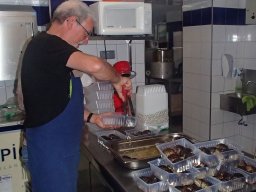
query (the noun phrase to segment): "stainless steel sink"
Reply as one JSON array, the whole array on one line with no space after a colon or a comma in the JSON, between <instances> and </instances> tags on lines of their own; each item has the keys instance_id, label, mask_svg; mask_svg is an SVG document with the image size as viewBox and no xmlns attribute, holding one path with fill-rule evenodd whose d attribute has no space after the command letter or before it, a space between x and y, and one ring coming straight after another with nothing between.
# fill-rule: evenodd
<instances>
[{"instance_id":1,"label":"stainless steel sink","mask_svg":"<svg viewBox=\"0 0 256 192\"><path fill-rule=\"evenodd\" d=\"M246 69L241 69L240 80L241 78L242 86L241 93L235 93L221 94L220 97L220 108L223 110L232 112L242 115L256 114L256 108L253 108L251 111L247 112L246 107L246 105L242 103L242 99L243 95L256 95L256 70Z\"/></svg>"},{"instance_id":2,"label":"stainless steel sink","mask_svg":"<svg viewBox=\"0 0 256 192\"><path fill-rule=\"evenodd\" d=\"M256 112L256 108L255 108L248 112L246 111L246 107L242 102L242 98L237 95L239 94L235 93L231 93L227 94L221 94L220 97L220 109L231 112L236 113L242 115L246 115L255 114Z\"/></svg>"}]
</instances>

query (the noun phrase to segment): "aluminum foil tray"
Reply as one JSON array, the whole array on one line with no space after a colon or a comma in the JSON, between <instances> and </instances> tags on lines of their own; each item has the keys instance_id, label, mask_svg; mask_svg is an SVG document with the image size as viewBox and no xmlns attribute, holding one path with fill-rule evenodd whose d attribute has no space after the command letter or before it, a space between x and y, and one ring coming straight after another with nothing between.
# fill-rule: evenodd
<instances>
[{"instance_id":1,"label":"aluminum foil tray","mask_svg":"<svg viewBox=\"0 0 256 192\"><path fill-rule=\"evenodd\" d=\"M136 139L126 140L115 142L112 143L110 149L115 159L122 165L130 169L139 169L144 168L150 166L147 162L157 158L161 156L155 145L158 143L163 143L173 141L177 139L184 138L186 138L192 141L193 141L193 139L181 133L171 133L173 134L159 135L151 137L141 138ZM140 155L140 157L135 158L136 154ZM134 156L129 156L129 154L131 154ZM146 153L149 152L149 155ZM140 154L143 153L145 154Z\"/></svg>"}]
</instances>

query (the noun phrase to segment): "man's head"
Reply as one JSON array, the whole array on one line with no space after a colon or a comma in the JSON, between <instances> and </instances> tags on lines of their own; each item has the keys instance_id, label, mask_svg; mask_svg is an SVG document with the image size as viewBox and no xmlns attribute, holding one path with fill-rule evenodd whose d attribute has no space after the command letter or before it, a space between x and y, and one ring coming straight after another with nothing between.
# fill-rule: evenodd
<instances>
[{"instance_id":1,"label":"man's head","mask_svg":"<svg viewBox=\"0 0 256 192\"><path fill-rule=\"evenodd\" d=\"M90 17L91 18L94 20L94 14L86 4L79 0L68 0L59 5L54 12L52 20L52 22L56 21L60 23L61 24L67 19L72 16L78 17L77 18L78 22L82 23L83 22Z\"/></svg>"},{"instance_id":2,"label":"man's head","mask_svg":"<svg viewBox=\"0 0 256 192\"><path fill-rule=\"evenodd\" d=\"M63 38L65 39L71 44L75 46L78 46L78 44L87 44L88 42L89 36L90 36L93 29L94 21L94 14L86 4L79 0L68 0L59 5L56 9L53 15L53 17L51 23L57 23L57 24L65 26L69 33L68 37Z\"/></svg>"}]
</instances>

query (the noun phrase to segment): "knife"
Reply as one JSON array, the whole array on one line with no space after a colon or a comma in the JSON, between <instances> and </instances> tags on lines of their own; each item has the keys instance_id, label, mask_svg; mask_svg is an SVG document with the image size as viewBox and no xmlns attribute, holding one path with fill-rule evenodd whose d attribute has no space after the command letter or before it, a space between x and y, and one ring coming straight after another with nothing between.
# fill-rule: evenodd
<instances>
[{"instance_id":1,"label":"knife","mask_svg":"<svg viewBox=\"0 0 256 192\"><path fill-rule=\"evenodd\" d=\"M131 116L135 116L135 113L132 101L130 95L127 100L128 100L129 109L130 109Z\"/></svg>"},{"instance_id":2,"label":"knife","mask_svg":"<svg viewBox=\"0 0 256 192\"><path fill-rule=\"evenodd\" d=\"M122 93L124 97L124 101L122 106L123 108L124 115L127 116L128 114L128 94L127 96L128 92L128 91L123 88L122 91Z\"/></svg>"}]
</instances>

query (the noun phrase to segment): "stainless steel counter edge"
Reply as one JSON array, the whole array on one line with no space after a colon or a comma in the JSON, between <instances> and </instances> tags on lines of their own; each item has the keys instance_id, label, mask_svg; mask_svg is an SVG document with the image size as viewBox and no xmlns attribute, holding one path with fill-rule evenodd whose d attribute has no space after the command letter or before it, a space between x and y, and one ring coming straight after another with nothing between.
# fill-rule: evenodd
<instances>
[{"instance_id":1,"label":"stainless steel counter edge","mask_svg":"<svg viewBox=\"0 0 256 192\"><path fill-rule=\"evenodd\" d=\"M0 122L0 128L3 127L13 126L18 125L22 125L23 123L23 121L11 121L9 122Z\"/></svg>"},{"instance_id":2,"label":"stainless steel counter edge","mask_svg":"<svg viewBox=\"0 0 256 192\"><path fill-rule=\"evenodd\" d=\"M88 137L88 141L84 142L82 146L82 155L86 155L86 158L88 158L90 162L94 164L95 168L103 175L105 179L115 191L122 192L141 192L137 187L137 186L132 177L132 170L130 170L126 168L121 166L117 161L115 161L110 151L109 151L101 146L97 141L97 137L91 133L89 133Z\"/></svg>"},{"instance_id":3,"label":"stainless steel counter edge","mask_svg":"<svg viewBox=\"0 0 256 192\"><path fill-rule=\"evenodd\" d=\"M24 120L24 116L25 115L22 114L14 116L11 120L6 120L5 118L1 117L0 120L0 130L1 128L2 127L6 127L11 126L22 125Z\"/></svg>"}]
</instances>

